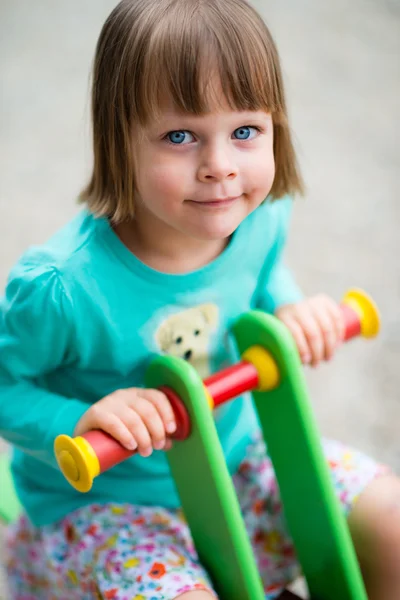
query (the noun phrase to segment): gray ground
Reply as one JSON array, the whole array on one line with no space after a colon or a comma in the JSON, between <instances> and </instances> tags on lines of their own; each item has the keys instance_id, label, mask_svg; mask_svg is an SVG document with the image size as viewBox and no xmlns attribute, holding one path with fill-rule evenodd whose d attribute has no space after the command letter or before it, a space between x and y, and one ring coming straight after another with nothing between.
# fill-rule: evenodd
<instances>
[{"instance_id":1,"label":"gray ground","mask_svg":"<svg viewBox=\"0 0 400 600\"><path fill-rule=\"evenodd\" d=\"M294 132L308 188L307 198L297 203L288 255L300 283L309 295L323 290L338 299L349 286L363 286L375 297L383 313L382 335L373 343L355 342L342 349L333 363L308 373L312 395L322 431L361 448L400 470L399 418L400 350L400 271L399 267L400 183L399 121L400 91L400 3L396 0L338 0L334 3L315 0L287 0L283 2L255 0L276 37L282 55ZM64 2L49 0L2 0L0 7L0 61L2 96L0 112L0 287L5 281L9 268L27 246L42 241L76 212L75 198L90 166L90 145L88 135L88 74L94 46L102 21L116 2L109 0L71 0ZM0 597L6 600L7 596L0 583Z\"/></svg>"}]
</instances>

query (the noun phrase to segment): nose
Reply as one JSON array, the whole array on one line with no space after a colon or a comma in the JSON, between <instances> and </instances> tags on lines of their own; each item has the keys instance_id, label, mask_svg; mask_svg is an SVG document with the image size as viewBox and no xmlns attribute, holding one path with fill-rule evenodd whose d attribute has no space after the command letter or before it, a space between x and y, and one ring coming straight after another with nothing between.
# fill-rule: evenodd
<instances>
[{"instance_id":1,"label":"nose","mask_svg":"<svg viewBox=\"0 0 400 600\"><path fill-rule=\"evenodd\" d=\"M237 175L238 170L229 151L229 149L222 146L213 146L215 147L205 149L201 157L200 164L198 170L198 179L202 182L217 182L227 180L235 179Z\"/></svg>"}]
</instances>

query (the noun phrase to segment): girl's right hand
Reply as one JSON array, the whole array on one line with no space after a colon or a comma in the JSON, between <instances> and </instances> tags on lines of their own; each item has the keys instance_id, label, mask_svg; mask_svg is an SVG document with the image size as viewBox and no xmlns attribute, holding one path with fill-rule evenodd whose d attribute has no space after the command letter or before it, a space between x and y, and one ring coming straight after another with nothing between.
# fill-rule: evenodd
<instances>
[{"instance_id":1,"label":"girl's right hand","mask_svg":"<svg viewBox=\"0 0 400 600\"><path fill-rule=\"evenodd\" d=\"M164 393L155 389L128 388L118 390L96 402L83 414L74 431L75 436L81 435L92 429L101 429L109 434L129 450L137 450L140 455L146 457L152 454L153 448L158 450L171 448L171 439L167 439L167 434L172 434L176 429L176 423L170 402Z\"/></svg>"}]
</instances>

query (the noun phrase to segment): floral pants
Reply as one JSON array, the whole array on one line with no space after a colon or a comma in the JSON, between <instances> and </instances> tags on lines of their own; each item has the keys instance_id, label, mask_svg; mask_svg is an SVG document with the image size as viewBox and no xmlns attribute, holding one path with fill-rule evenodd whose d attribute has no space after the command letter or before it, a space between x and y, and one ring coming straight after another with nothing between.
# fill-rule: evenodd
<instances>
[{"instance_id":1,"label":"floral pants","mask_svg":"<svg viewBox=\"0 0 400 600\"><path fill-rule=\"evenodd\" d=\"M189 531L181 512L160 507L135 506L126 504L93 505L76 510L58 523L36 529L24 516L8 530L6 562L11 598L15 600L172 600L186 591L207 590L215 596L208 574L198 560ZM233 478L245 523L268 599L277 597L284 587L298 576L299 570L292 543L285 526L274 472L262 440L258 439L249 448L246 456ZM358 496L372 480L389 470L361 453L333 441L324 441L324 449L331 471L335 489L345 514L349 512Z\"/></svg>"}]
</instances>

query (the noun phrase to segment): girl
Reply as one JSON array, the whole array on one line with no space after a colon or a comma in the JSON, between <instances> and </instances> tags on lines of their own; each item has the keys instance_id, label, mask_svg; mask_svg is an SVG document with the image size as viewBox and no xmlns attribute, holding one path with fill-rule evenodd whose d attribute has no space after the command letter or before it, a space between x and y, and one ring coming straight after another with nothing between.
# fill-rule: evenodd
<instances>
[{"instance_id":1,"label":"girl","mask_svg":"<svg viewBox=\"0 0 400 600\"><path fill-rule=\"evenodd\" d=\"M341 339L343 327L337 305L325 296L304 300L282 259L290 209L289 195L301 192L302 185L291 141L278 56L270 34L258 14L243 0L123 0L108 17L97 44L93 85L94 169L81 198L86 205L82 213L46 244L28 251L12 271L1 307L0 354L0 434L14 446L13 471L15 484L26 513L9 532L7 564L13 599L89 600L93 598L206 600L215 596L211 583L195 553L163 451L171 447L167 437L176 427L168 399L159 391L141 388L145 368L154 353L170 353L187 359L204 375L236 359L225 333L240 314L255 306L275 314L292 330L304 364L330 359ZM268 597L274 598L299 571L283 520L272 468L260 436L251 402L241 397L219 411L215 419L227 463L232 475ZM348 519L371 599L399 600L400 594L400 486L397 478L372 460L331 441L325 445L336 489ZM99 477L89 495L77 494L65 481L56 466L52 448L57 434L79 435L93 428L103 429L138 454Z\"/></svg>"}]
</instances>

